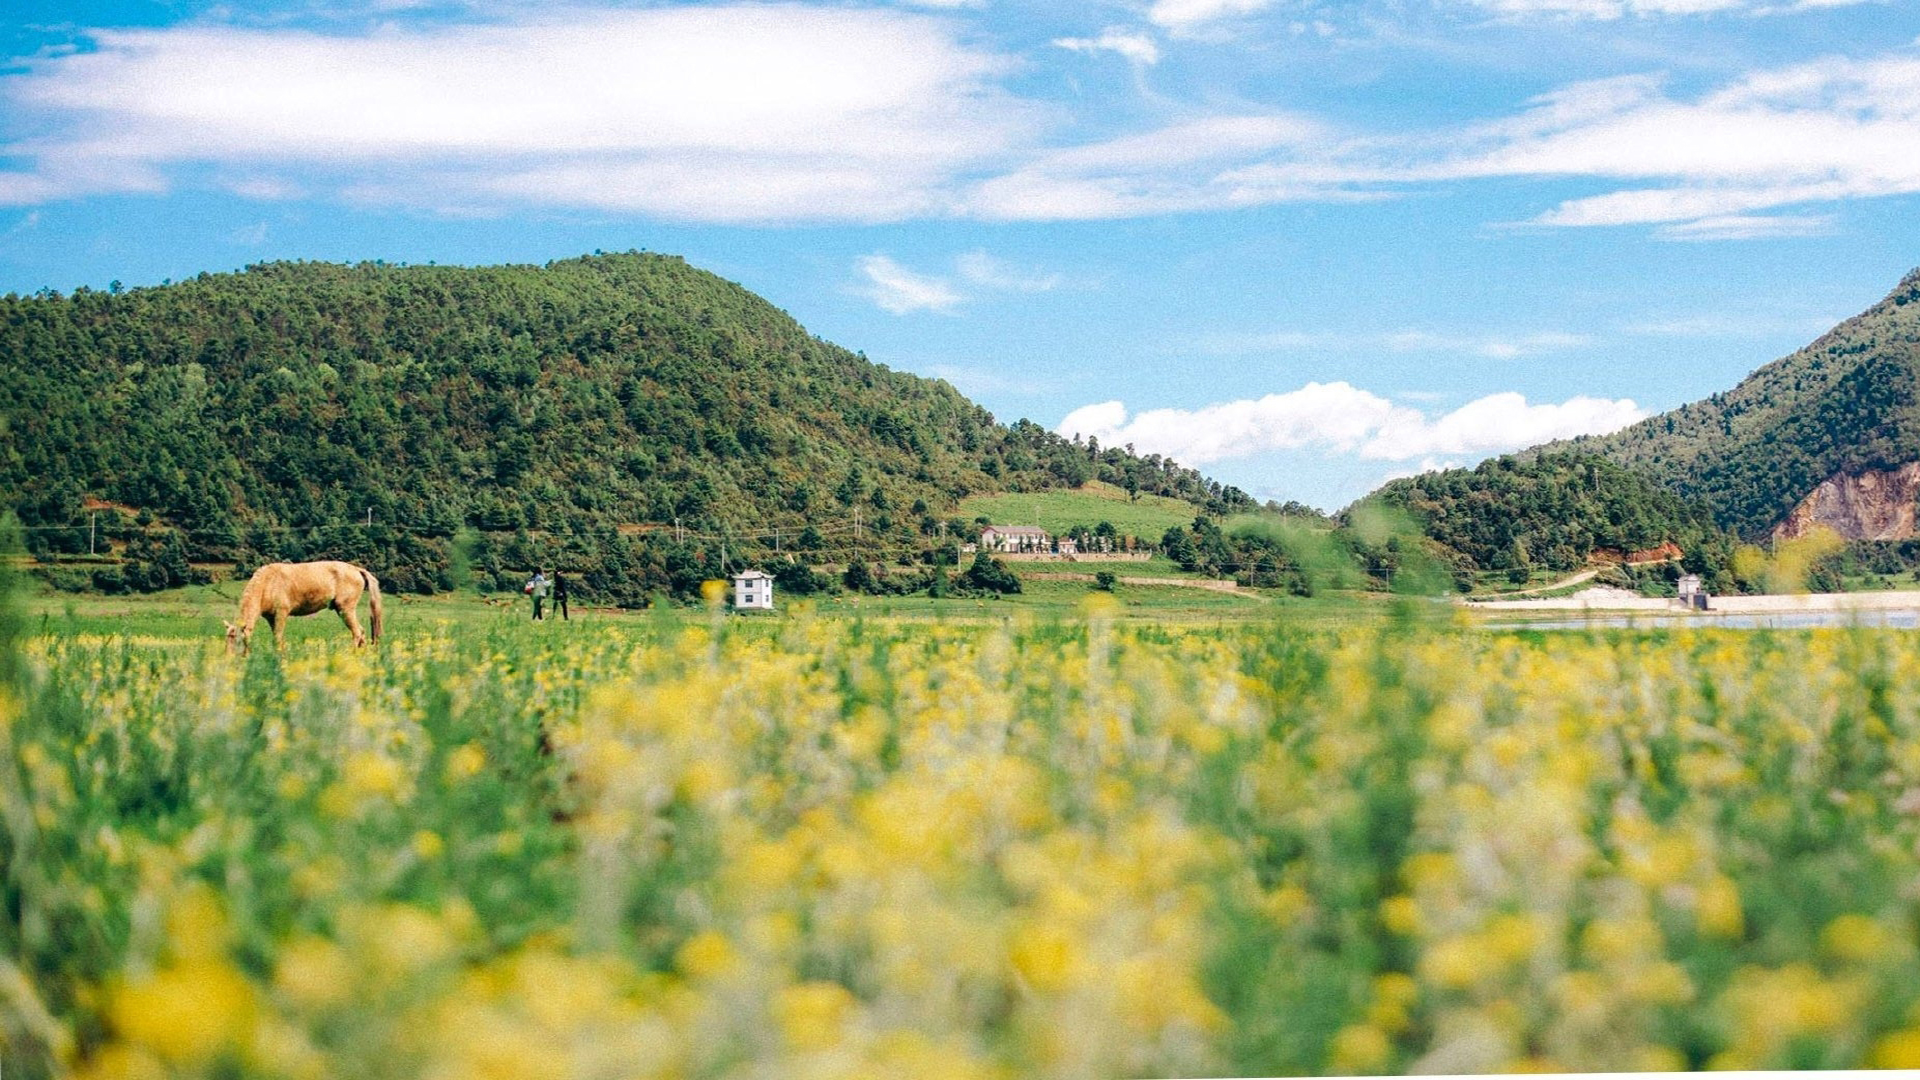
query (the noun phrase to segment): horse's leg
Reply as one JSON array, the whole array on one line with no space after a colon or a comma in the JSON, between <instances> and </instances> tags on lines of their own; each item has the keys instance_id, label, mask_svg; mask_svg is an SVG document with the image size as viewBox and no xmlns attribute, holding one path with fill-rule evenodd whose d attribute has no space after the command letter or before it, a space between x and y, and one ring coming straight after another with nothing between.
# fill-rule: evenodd
<instances>
[{"instance_id":1,"label":"horse's leg","mask_svg":"<svg viewBox=\"0 0 1920 1080\"><path fill-rule=\"evenodd\" d=\"M335 607L352 636L354 647L363 647L367 641L358 621L354 606L350 606L336 602Z\"/></svg>"},{"instance_id":2,"label":"horse's leg","mask_svg":"<svg viewBox=\"0 0 1920 1080\"><path fill-rule=\"evenodd\" d=\"M275 608L270 615L270 620L273 631L277 650L284 651L286 645L286 628L290 616L288 610L283 608Z\"/></svg>"}]
</instances>

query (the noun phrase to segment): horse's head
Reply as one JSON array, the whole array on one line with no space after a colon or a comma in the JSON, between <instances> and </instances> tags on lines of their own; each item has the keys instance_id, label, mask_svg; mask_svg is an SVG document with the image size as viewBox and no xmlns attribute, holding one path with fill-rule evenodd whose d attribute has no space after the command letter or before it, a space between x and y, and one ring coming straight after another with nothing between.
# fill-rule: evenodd
<instances>
[{"instance_id":1,"label":"horse's head","mask_svg":"<svg viewBox=\"0 0 1920 1080\"><path fill-rule=\"evenodd\" d=\"M247 655L250 651L251 627L244 628L231 622L223 621L226 629L225 636L227 647L230 653L237 651L242 655Z\"/></svg>"}]
</instances>

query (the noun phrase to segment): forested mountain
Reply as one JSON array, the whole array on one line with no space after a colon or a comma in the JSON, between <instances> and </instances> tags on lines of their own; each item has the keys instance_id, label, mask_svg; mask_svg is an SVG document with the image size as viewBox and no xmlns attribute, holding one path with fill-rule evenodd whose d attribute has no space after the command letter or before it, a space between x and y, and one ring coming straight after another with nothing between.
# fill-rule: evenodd
<instances>
[{"instance_id":1,"label":"forested mountain","mask_svg":"<svg viewBox=\"0 0 1920 1080\"><path fill-rule=\"evenodd\" d=\"M1554 443L1480 464L1393 481L1362 502L1406 510L1431 540L1475 570L1508 570L1519 581L1532 566L1568 571L1597 554L1634 552L1673 543L1688 552L1690 569L1714 575L1725 571L1736 537L1760 539L1785 523L1787 534L1822 523L1856 539L1900 541L1912 535L1920 462L1920 270L1915 270L1887 298L1801 350L1760 368L1728 392L1655 416L1611 435Z\"/></svg>"},{"instance_id":2,"label":"forested mountain","mask_svg":"<svg viewBox=\"0 0 1920 1080\"><path fill-rule=\"evenodd\" d=\"M1915 270L1880 303L1841 324L1805 348L1758 369L1731 390L1650 418L1612 435L1578 439L1542 448L1602 455L1702 504L1719 524L1754 539L1768 533L1819 486L1834 476L1891 470L1920 459L1920 270Z\"/></svg>"},{"instance_id":3,"label":"forested mountain","mask_svg":"<svg viewBox=\"0 0 1920 1080\"><path fill-rule=\"evenodd\" d=\"M1502 456L1470 469L1450 469L1391 481L1366 500L1408 513L1430 539L1465 558L1470 569L1515 571L1516 581L1534 566L1560 571L1576 569L1597 553L1620 557L1673 544L1691 553L1723 552L1731 547L1703 510L1638 472L1590 455L1555 453L1530 457Z\"/></svg>"},{"instance_id":4,"label":"forested mountain","mask_svg":"<svg viewBox=\"0 0 1920 1080\"><path fill-rule=\"evenodd\" d=\"M624 598L719 571L718 546L757 552L757 537L784 528L780 550L829 548L843 531L882 553L914 547L965 494L1037 489L1101 479L1226 513L1251 501L1167 460L1069 442L1025 420L1006 427L946 384L891 370L818 338L753 293L669 256L622 253L534 266L459 267L278 263L151 288L0 297L0 504L16 510L39 553L87 551L87 525L104 506L106 539L168 563L333 555L377 564L404 589L447 586L456 532L478 533L473 557L508 574L554 559L579 565ZM679 520L679 533L646 529Z\"/></svg>"}]
</instances>

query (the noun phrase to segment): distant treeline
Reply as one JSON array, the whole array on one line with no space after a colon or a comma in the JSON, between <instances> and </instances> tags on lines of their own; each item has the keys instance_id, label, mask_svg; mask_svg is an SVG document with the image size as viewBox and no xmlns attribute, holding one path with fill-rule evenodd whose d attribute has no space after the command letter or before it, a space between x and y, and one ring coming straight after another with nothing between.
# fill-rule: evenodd
<instances>
[{"instance_id":1,"label":"distant treeline","mask_svg":"<svg viewBox=\"0 0 1920 1080\"><path fill-rule=\"evenodd\" d=\"M1158 456L1064 439L1027 420L1004 426L945 383L891 370L817 338L759 297L673 257L624 253L532 266L458 267L275 263L153 288L0 296L0 503L18 513L33 552L51 557L110 550L124 558L110 565L61 567L62 585L143 590L192 578L193 564L336 556L366 562L401 590L434 590L542 565L570 565L609 602L631 602L662 592L684 596L739 557L781 561L813 524L813 560L931 563L958 499L979 492L1040 490L1102 480L1133 491L1175 497L1217 517L1251 508L1249 496Z\"/></svg>"}]
</instances>

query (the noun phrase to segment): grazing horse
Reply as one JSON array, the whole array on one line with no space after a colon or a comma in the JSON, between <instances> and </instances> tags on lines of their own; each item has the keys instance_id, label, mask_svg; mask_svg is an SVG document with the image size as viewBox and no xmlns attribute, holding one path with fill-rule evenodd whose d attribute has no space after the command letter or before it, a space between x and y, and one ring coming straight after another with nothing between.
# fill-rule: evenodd
<instances>
[{"instance_id":1,"label":"grazing horse","mask_svg":"<svg viewBox=\"0 0 1920 1080\"><path fill-rule=\"evenodd\" d=\"M271 563L255 571L240 599L238 623L226 622L226 639L230 650L236 646L244 653L250 651L250 640L256 621L264 616L272 627L277 647L284 648L287 618L312 614L331 608L338 612L352 635L355 647L364 645L368 639L362 631L355 612L363 590L370 597L371 639L377 642L382 632L383 611L379 582L369 571L341 560L297 563Z\"/></svg>"}]
</instances>

